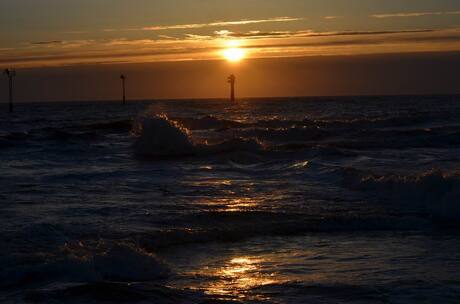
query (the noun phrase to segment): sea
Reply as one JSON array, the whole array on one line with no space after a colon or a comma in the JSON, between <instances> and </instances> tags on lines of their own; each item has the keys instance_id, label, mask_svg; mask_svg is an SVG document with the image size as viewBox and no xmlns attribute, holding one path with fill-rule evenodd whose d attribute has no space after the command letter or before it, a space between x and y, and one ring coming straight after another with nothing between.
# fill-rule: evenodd
<instances>
[{"instance_id":1,"label":"sea","mask_svg":"<svg viewBox=\"0 0 460 304\"><path fill-rule=\"evenodd\" d=\"M398 303L460 303L460 96L438 96L309 97L241 99L234 103L220 99L130 101L125 105L117 101L30 103L16 104L14 113L9 114L5 103L0 112L0 303Z\"/></svg>"}]
</instances>

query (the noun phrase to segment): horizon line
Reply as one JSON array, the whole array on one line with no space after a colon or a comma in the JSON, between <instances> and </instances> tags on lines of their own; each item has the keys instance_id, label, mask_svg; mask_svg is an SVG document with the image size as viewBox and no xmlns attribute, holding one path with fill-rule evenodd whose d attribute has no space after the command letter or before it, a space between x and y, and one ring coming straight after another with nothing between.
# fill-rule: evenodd
<instances>
[{"instance_id":1,"label":"horizon line","mask_svg":"<svg viewBox=\"0 0 460 304\"><path fill-rule=\"evenodd\" d=\"M460 96L460 91L456 93L436 93L422 94L412 93L390 94L367 94L345 95L337 94L339 95L315 95L273 96L243 97L236 98L236 102L240 101L262 99L290 99L297 98L295 99L304 98L344 98L357 97L361 98L370 97L397 97L422 96L426 97L447 96ZM225 97L191 97L189 98L165 98L133 99L131 100L127 99L126 104L133 103L164 101L168 102L183 101L228 101L229 98ZM92 100L88 99L82 99L80 100L50 100L46 101L42 100L22 101L15 101L14 104L48 103L90 103L105 102L122 103L122 99L96 99ZM8 104L8 101L2 101L0 104Z\"/></svg>"}]
</instances>

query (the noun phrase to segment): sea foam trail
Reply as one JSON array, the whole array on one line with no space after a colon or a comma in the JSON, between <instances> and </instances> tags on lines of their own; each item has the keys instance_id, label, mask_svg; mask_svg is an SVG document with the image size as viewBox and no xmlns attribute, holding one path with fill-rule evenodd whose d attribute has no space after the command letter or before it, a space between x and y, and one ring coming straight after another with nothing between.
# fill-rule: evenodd
<instances>
[{"instance_id":1,"label":"sea foam trail","mask_svg":"<svg viewBox=\"0 0 460 304\"><path fill-rule=\"evenodd\" d=\"M167 157L190 156L194 156L214 154L243 151L254 152L260 151L263 149L262 145L255 140L236 138L218 144L212 145L205 143L195 143L189 130L178 123L170 119L165 115L157 115L153 117L144 117L135 122L132 134L137 137L134 146L136 155L147 157Z\"/></svg>"}]
</instances>

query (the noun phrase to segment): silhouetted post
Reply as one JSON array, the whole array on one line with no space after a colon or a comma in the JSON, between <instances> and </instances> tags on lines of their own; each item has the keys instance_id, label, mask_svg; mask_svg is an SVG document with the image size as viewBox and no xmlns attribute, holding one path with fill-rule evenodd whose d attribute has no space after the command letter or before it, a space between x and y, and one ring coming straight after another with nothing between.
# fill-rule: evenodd
<instances>
[{"instance_id":1,"label":"silhouetted post","mask_svg":"<svg viewBox=\"0 0 460 304\"><path fill-rule=\"evenodd\" d=\"M9 81L9 112L12 113L13 111L13 77L16 76L16 72L13 70L9 69L5 69L4 74L8 77Z\"/></svg>"},{"instance_id":2,"label":"silhouetted post","mask_svg":"<svg viewBox=\"0 0 460 304\"><path fill-rule=\"evenodd\" d=\"M228 83L230 83L230 91L231 89L230 95L230 99L233 103L235 100L235 84L236 78L233 74L228 77Z\"/></svg>"},{"instance_id":3,"label":"silhouetted post","mask_svg":"<svg viewBox=\"0 0 460 304\"><path fill-rule=\"evenodd\" d=\"M123 73L120 77L120 78L122 81L123 97L123 103L125 106L126 102L126 94L125 83L126 77Z\"/></svg>"}]
</instances>

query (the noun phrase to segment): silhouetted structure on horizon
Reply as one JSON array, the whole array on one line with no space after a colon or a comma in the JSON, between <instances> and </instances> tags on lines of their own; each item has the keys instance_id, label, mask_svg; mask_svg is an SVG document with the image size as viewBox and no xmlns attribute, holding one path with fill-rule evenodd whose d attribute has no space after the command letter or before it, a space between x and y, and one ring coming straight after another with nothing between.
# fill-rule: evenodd
<instances>
[{"instance_id":1,"label":"silhouetted structure on horizon","mask_svg":"<svg viewBox=\"0 0 460 304\"><path fill-rule=\"evenodd\" d=\"M236 78L233 74L228 77L228 82L230 85L230 99L233 103L235 100L235 86Z\"/></svg>"},{"instance_id":2,"label":"silhouetted structure on horizon","mask_svg":"<svg viewBox=\"0 0 460 304\"><path fill-rule=\"evenodd\" d=\"M14 70L10 69L5 69L4 72L4 74L8 77L9 81L9 112L12 113L13 111L13 79L16 75L16 73Z\"/></svg>"},{"instance_id":3,"label":"silhouetted structure on horizon","mask_svg":"<svg viewBox=\"0 0 460 304\"><path fill-rule=\"evenodd\" d=\"M122 81L123 98L123 103L125 106L126 102L126 90L125 85L126 77L123 73L120 77L120 78Z\"/></svg>"}]
</instances>

